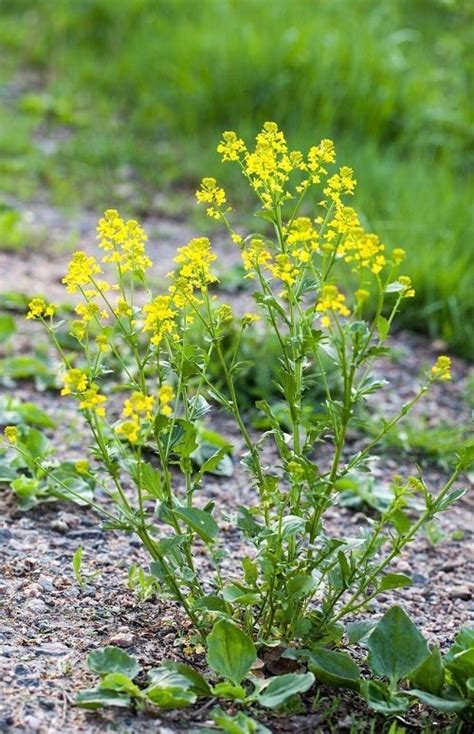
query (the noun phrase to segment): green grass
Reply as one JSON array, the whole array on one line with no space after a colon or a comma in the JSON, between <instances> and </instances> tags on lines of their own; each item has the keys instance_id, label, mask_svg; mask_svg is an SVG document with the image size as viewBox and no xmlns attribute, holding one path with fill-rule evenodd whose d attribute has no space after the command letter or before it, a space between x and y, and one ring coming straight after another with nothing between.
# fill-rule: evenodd
<instances>
[{"instance_id":1,"label":"green grass","mask_svg":"<svg viewBox=\"0 0 474 734\"><path fill-rule=\"evenodd\" d=\"M404 324L442 338L461 353L472 354L473 210L474 115L472 92L474 7L469 0L394 0L380 4L369 0L294 0L290 3L253 0L82 0L73 4L67 0L3 0L0 10L0 48L3 64L0 93L0 185L4 191L26 199L45 187L58 202L89 204L98 209L120 203L114 187L123 180L134 182L140 193L129 207L135 210L145 209L157 189L193 188L202 175L218 174L226 183L237 181L229 167L220 167L214 147L222 129L235 129L250 138L267 118L283 125L293 146L304 148L325 135L336 139L341 160L355 166L360 187L356 202L368 225L377 230L391 246L401 246L410 251L408 267L418 290L417 304L405 312Z\"/></svg>"}]
</instances>

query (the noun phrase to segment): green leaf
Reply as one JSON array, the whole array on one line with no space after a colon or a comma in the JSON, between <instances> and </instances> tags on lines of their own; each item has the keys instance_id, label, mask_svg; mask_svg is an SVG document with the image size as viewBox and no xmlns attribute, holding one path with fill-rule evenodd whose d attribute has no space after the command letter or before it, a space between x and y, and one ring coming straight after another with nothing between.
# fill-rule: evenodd
<instances>
[{"instance_id":1,"label":"green leaf","mask_svg":"<svg viewBox=\"0 0 474 734\"><path fill-rule=\"evenodd\" d=\"M429 706L439 710L445 713L452 713L461 711L469 705L469 701L462 699L450 699L441 697L422 690L412 689L414 690L406 691L406 695L417 699Z\"/></svg>"},{"instance_id":2,"label":"green leaf","mask_svg":"<svg viewBox=\"0 0 474 734\"><path fill-rule=\"evenodd\" d=\"M290 598L297 599L310 593L316 588L318 581L316 577L308 574L298 574L287 581L287 593Z\"/></svg>"},{"instance_id":3,"label":"green leaf","mask_svg":"<svg viewBox=\"0 0 474 734\"><path fill-rule=\"evenodd\" d=\"M408 576L403 574L389 573L383 576L377 591L380 593L390 590L404 587L412 585L413 583L412 579Z\"/></svg>"},{"instance_id":4,"label":"green leaf","mask_svg":"<svg viewBox=\"0 0 474 734\"><path fill-rule=\"evenodd\" d=\"M211 713L211 717L215 724L228 734L271 734L270 730L265 727L258 722L241 712L237 713L234 717L228 714L220 708L216 706Z\"/></svg>"},{"instance_id":5,"label":"green leaf","mask_svg":"<svg viewBox=\"0 0 474 734\"><path fill-rule=\"evenodd\" d=\"M370 621L361 621L359 622L352 622L347 624L346 629L346 634L349 645L366 642L368 637L377 624Z\"/></svg>"},{"instance_id":6,"label":"green leaf","mask_svg":"<svg viewBox=\"0 0 474 734\"><path fill-rule=\"evenodd\" d=\"M197 698L196 694L190 690L182 689L168 689L161 686L151 686L145 690L144 693L149 700L163 710L168 710L178 708L184 708L196 702Z\"/></svg>"},{"instance_id":7,"label":"green leaf","mask_svg":"<svg viewBox=\"0 0 474 734\"><path fill-rule=\"evenodd\" d=\"M393 685L401 679L417 668L430 655L426 640L403 610L395 605L385 613L368 638L367 646L369 650L368 664L375 675L388 677Z\"/></svg>"},{"instance_id":8,"label":"green leaf","mask_svg":"<svg viewBox=\"0 0 474 734\"><path fill-rule=\"evenodd\" d=\"M192 683L190 679L188 670L184 674L170 666L166 667L164 666L150 671L148 676L151 683L143 692L151 702L163 709L182 708L194 703L197 699L197 695L192 688Z\"/></svg>"},{"instance_id":9,"label":"green leaf","mask_svg":"<svg viewBox=\"0 0 474 734\"><path fill-rule=\"evenodd\" d=\"M72 564L75 578L78 584L81 586L84 584L84 579L81 572L82 561L83 551L83 547L79 546L73 555Z\"/></svg>"},{"instance_id":10,"label":"green leaf","mask_svg":"<svg viewBox=\"0 0 474 734\"><path fill-rule=\"evenodd\" d=\"M222 682L218 683L212 688L212 695L222 698L227 698L233 700L239 700L243 701L246 697L246 692L244 688L240 685L235 685L227 681Z\"/></svg>"},{"instance_id":11,"label":"green leaf","mask_svg":"<svg viewBox=\"0 0 474 734\"><path fill-rule=\"evenodd\" d=\"M0 343L4 342L10 338L14 334L16 330L15 320L11 315L7 314L0 314Z\"/></svg>"},{"instance_id":12,"label":"green leaf","mask_svg":"<svg viewBox=\"0 0 474 734\"><path fill-rule=\"evenodd\" d=\"M126 675L122 673L116 672L107 674L102 680L99 685L99 689L110 690L121 692L123 692L133 697L139 698L142 697L142 693L137 685Z\"/></svg>"},{"instance_id":13,"label":"green leaf","mask_svg":"<svg viewBox=\"0 0 474 734\"><path fill-rule=\"evenodd\" d=\"M229 455L231 446L222 447L216 450L215 447L206 444L202 444L191 454L191 458L200 468L197 478L197 484L205 473L211 473L216 475L229 477L233 475L234 468L232 460Z\"/></svg>"},{"instance_id":14,"label":"green leaf","mask_svg":"<svg viewBox=\"0 0 474 734\"><path fill-rule=\"evenodd\" d=\"M456 636L452 646L448 651L444 658L445 662L450 662L458 653L463 652L471 648L474 648L474 627L463 627Z\"/></svg>"},{"instance_id":15,"label":"green leaf","mask_svg":"<svg viewBox=\"0 0 474 734\"><path fill-rule=\"evenodd\" d=\"M290 673L274 677L265 682L265 687L257 695L256 700L261 706L273 709L282 706L288 699L297 694L306 692L310 689L314 682L315 678L312 672L302 674L294 673Z\"/></svg>"},{"instance_id":16,"label":"green leaf","mask_svg":"<svg viewBox=\"0 0 474 734\"><path fill-rule=\"evenodd\" d=\"M379 713L386 715L391 715L400 714L406 712L409 706L409 699L402 695L393 694L389 689L387 685L381 682L370 680L361 681L360 693L371 708Z\"/></svg>"},{"instance_id":17,"label":"green leaf","mask_svg":"<svg viewBox=\"0 0 474 734\"><path fill-rule=\"evenodd\" d=\"M448 670L459 685L464 686L467 679L474 677L474 646L455 655L449 662L445 663L445 668Z\"/></svg>"},{"instance_id":18,"label":"green leaf","mask_svg":"<svg viewBox=\"0 0 474 734\"><path fill-rule=\"evenodd\" d=\"M388 319L380 315L377 321L377 328L381 341L385 341L388 335L389 329L389 324Z\"/></svg>"},{"instance_id":19,"label":"green leaf","mask_svg":"<svg viewBox=\"0 0 474 734\"><path fill-rule=\"evenodd\" d=\"M438 647L434 647L430 654L409 676L410 681L416 689L420 689L434 695L438 695L440 692L444 683L444 671L440 652Z\"/></svg>"},{"instance_id":20,"label":"green leaf","mask_svg":"<svg viewBox=\"0 0 474 734\"><path fill-rule=\"evenodd\" d=\"M87 663L90 670L97 673L102 676L112 673L118 672L127 676L132 680L136 677L140 669L139 665L136 659L117 647L112 646L108 646L103 648L92 651L88 656Z\"/></svg>"},{"instance_id":21,"label":"green leaf","mask_svg":"<svg viewBox=\"0 0 474 734\"><path fill-rule=\"evenodd\" d=\"M211 690L209 685L201 673L185 663L167 660L162 662L162 668L179 674L188 680L191 688L198 696L210 696Z\"/></svg>"},{"instance_id":22,"label":"green leaf","mask_svg":"<svg viewBox=\"0 0 474 734\"><path fill-rule=\"evenodd\" d=\"M131 701L130 697L114 690L88 689L77 693L75 699L75 703L78 707L94 710L107 706L129 707Z\"/></svg>"},{"instance_id":23,"label":"green leaf","mask_svg":"<svg viewBox=\"0 0 474 734\"><path fill-rule=\"evenodd\" d=\"M257 655L253 641L239 628L227 620L220 620L215 624L211 633L207 636L208 648L208 663L213 670L238 685L247 674L257 659Z\"/></svg>"},{"instance_id":24,"label":"green leaf","mask_svg":"<svg viewBox=\"0 0 474 734\"><path fill-rule=\"evenodd\" d=\"M56 425L54 420L32 402L22 402L10 396L2 396L0 399L0 425L10 425L24 423L28 425L33 425L45 428L52 428Z\"/></svg>"},{"instance_id":25,"label":"green leaf","mask_svg":"<svg viewBox=\"0 0 474 734\"><path fill-rule=\"evenodd\" d=\"M310 651L308 659L310 668L321 682L335 686L339 686L355 690L359 690L360 678L360 672L357 665L347 653L333 651L322 647L316 647Z\"/></svg>"},{"instance_id":26,"label":"green leaf","mask_svg":"<svg viewBox=\"0 0 474 734\"><path fill-rule=\"evenodd\" d=\"M184 507L173 510L174 514L184 521L188 527L196 533L208 544L212 544L217 536L219 529L217 524L210 514L202 510L195 508Z\"/></svg>"},{"instance_id":27,"label":"green leaf","mask_svg":"<svg viewBox=\"0 0 474 734\"><path fill-rule=\"evenodd\" d=\"M228 612L228 607L225 601L220 597L216 595L209 595L196 599L194 606L195 609L206 609L210 611L216 611L226 613Z\"/></svg>"},{"instance_id":28,"label":"green leaf","mask_svg":"<svg viewBox=\"0 0 474 734\"><path fill-rule=\"evenodd\" d=\"M302 517L294 515L288 515L283 518L281 525L281 533L283 540L293 536L303 533L305 529L305 521Z\"/></svg>"},{"instance_id":29,"label":"green leaf","mask_svg":"<svg viewBox=\"0 0 474 734\"><path fill-rule=\"evenodd\" d=\"M24 509L28 509L37 503L37 495L40 485L37 479L21 475L11 481L10 486L12 490L18 498L20 506Z\"/></svg>"}]
</instances>

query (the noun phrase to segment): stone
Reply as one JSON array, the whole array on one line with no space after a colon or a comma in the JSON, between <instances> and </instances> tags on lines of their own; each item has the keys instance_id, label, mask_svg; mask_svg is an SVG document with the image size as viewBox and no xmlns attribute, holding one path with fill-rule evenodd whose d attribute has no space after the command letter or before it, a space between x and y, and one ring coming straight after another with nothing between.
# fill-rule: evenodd
<instances>
[{"instance_id":1,"label":"stone","mask_svg":"<svg viewBox=\"0 0 474 734\"><path fill-rule=\"evenodd\" d=\"M454 588L450 591L449 596L453 599L470 600L472 596L472 590L467 586L462 586Z\"/></svg>"}]
</instances>

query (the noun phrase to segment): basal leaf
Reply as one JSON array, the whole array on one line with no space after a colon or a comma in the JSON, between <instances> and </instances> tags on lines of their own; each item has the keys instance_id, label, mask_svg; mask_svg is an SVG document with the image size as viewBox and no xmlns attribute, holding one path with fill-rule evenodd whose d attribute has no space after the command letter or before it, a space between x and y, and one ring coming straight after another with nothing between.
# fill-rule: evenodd
<instances>
[{"instance_id":1,"label":"basal leaf","mask_svg":"<svg viewBox=\"0 0 474 734\"><path fill-rule=\"evenodd\" d=\"M394 684L414 670L428 657L429 651L426 640L401 607L394 606L385 613L368 638L367 646L369 650L369 665L374 675L385 676Z\"/></svg>"},{"instance_id":2,"label":"basal leaf","mask_svg":"<svg viewBox=\"0 0 474 734\"><path fill-rule=\"evenodd\" d=\"M288 699L297 694L306 692L310 689L314 682L315 678L312 672L302 674L294 673L290 673L271 678L262 690L260 690L256 698L257 702L264 707L273 709L282 706Z\"/></svg>"},{"instance_id":3,"label":"basal leaf","mask_svg":"<svg viewBox=\"0 0 474 734\"><path fill-rule=\"evenodd\" d=\"M444 670L440 652L438 647L434 647L430 654L409 676L410 681L416 689L420 689L433 695L438 695L440 692L444 683Z\"/></svg>"},{"instance_id":4,"label":"basal leaf","mask_svg":"<svg viewBox=\"0 0 474 734\"><path fill-rule=\"evenodd\" d=\"M103 648L92 651L88 656L87 663L90 670L104 676L108 674L117 672L125 675L132 680L136 677L140 669L139 665L136 659L117 647L112 646L108 646Z\"/></svg>"},{"instance_id":5,"label":"basal leaf","mask_svg":"<svg viewBox=\"0 0 474 734\"><path fill-rule=\"evenodd\" d=\"M358 690L360 681L360 672L357 665L347 653L333 651L322 647L316 647L311 650L308 659L310 668L321 682L331 685L344 687L354 690Z\"/></svg>"},{"instance_id":6,"label":"basal leaf","mask_svg":"<svg viewBox=\"0 0 474 734\"><path fill-rule=\"evenodd\" d=\"M451 699L438 696L422 690L412 689L414 690L406 691L406 695L417 699L423 703L431 707L446 713L452 713L461 711L469 705L469 701L464 699Z\"/></svg>"},{"instance_id":7,"label":"basal leaf","mask_svg":"<svg viewBox=\"0 0 474 734\"><path fill-rule=\"evenodd\" d=\"M94 710L107 706L127 707L131 704L131 699L129 696L113 690L87 689L76 694L75 703L78 707Z\"/></svg>"},{"instance_id":8,"label":"basal leaf","mask_svg":"<svg viewBox=\"0 0 474 734\"><path fill-rule=\"evenodd\" d=\"M237 685L243 680L257 659L254 643L242 630L232 623L226 620L220 620L215 625L212 631L207 637L208 647L208 663L213 670Z\"/></svg>"}]
</instances>

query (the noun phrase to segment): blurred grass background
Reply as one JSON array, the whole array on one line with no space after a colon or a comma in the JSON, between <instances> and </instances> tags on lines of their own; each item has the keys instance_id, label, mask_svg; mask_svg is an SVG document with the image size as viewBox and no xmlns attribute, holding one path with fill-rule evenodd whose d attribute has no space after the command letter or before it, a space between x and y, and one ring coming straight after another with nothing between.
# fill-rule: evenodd
<instances>
[{"instance_id":1,"label":"blurred grass background","mask_svg":"<svg viewBox=\"0 0 474 734\"><path fill-rule=\"evenodd\" d=\"M193 190L202 175L213 175L238 187L237 173L220 165L214 148L222 130L233 129L250 139L268 118L283 126L292 147L304 148L324 137L335 138L339 162L354 166L359 184L355 203L367 226L377 231L390 246L402 246L410 253L407 268L417 287L417 300L405 309L402 324L447 341L454 351L473 357L474 279L474 185L472 175L474 164L474 3L470 0L272 0L42 0L0 0L0 190L0 240L13 216L10 195L22 201L47 193L56 204L101 207L118 205L113 186L125 177L136 183L141 199L130 206L134 214L149 210L157 191L167 191L170 203L177 192Z\"/></svg>"}]
</instances>

